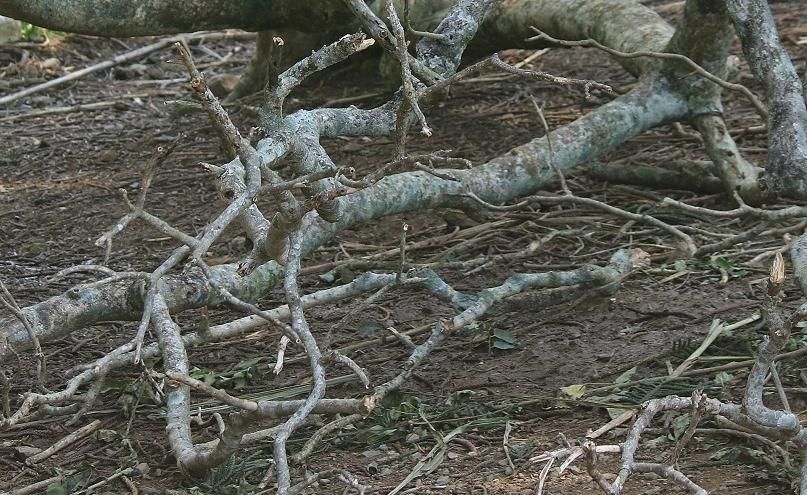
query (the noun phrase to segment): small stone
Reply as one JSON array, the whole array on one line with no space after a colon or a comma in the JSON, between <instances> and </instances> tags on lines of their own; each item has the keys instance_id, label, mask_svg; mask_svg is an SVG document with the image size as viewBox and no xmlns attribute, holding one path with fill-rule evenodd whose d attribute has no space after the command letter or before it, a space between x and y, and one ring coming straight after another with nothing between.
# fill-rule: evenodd
<instances>
[{"instance_id":1,"label":"small stone","mask_svg":"<svg viewBox=\"0 0 807 495\"><path fill-rule=\"evenodd\" d=\"M436 483L437 485L442 486L447 486L450 484L451 480L449 476L441 476L437 478Z\"/></svg>"},{"instance_id":2,"label":"small stone","mask_svg":"<svg viewBox=\"0 0 807 495\"><path fill-rule=\"evenodd\" d=\"M604 362L610 361L612 357L612 354L602 353L600 354L596 354L595 356L596 360Z\"/></svg>"},{"instance_id":3,"label":"small stone","mask_svg":"<svg viewBox=\"0 0 807 495\"><path fill-rule=\"evenodd\" d=\"M51 97L44 95L34 96L28 100L32 105L37 106L44 106L53 104L53 100Z\"/></svg>"},{"instance_id":4,"label":"small stone","mask_svg":"<svg viewBox=\"0 0 807 495\"><path fill-rule=\"evenodd\" d=\"M21 25L19 21L2 16L0 16L0 43L6 43L18 41L20 38L20 31Z\"/></svg>"},{"instance_id":5,"label":"small stone","mask_svg":"<svg viewBox=\"0 0 807 495\"><path fill-rule=\"evenodd\" d=\"M406 443L410 443L410 444L418 442L420 440L420 436L416 433L411 433L407 435L405 439Z\"/></svg>"},{"instance_id":6,"label":"small stone","mask_svg":"<svg viewBox=\"0 0 807 495\"><path fill-rule=\"evenodd\" d=\"M146 463L142 462L135 465L133 469L132 476L146 476L150 470L150 466Z\"/></svg>"},{"instance_id":7,"label":"small stone","mask_svg":"<svg viewBox=\"0 0 807 495\"><path fill-rule=\"evenodd\" d=\"M230 74L222 74L211 77L207 83L209 88L217 97L224 97L233 91L239 79L238 75Z\"/></svg>"},{"instance_id":8,"label":"small stone","mask_svg":"<svg viewBox=\"0 0 807 495\"><path fill-rule=\"evenodd\" d=\"M40 67L44 70L54 72L60 70L62 65L60 60L52 57L44 60L40 63Z\"/></svg>"},{"instance_id":9,"label":"small stone","mask_svg":"<svg viewBox=\"0 0 807 495\"><path fill-rule=\"evenodd\" d=\"M40 453L41 449L35 447L29 446L19 446L14 448L15 452L19 458L24 459L33 455Z\"/></svg>"},{"instance_id":10,"label":"small stone","mask_svg":"<svg viewBox=\"0 0 807 495\"><path fill-rule=\"evenodd\" d=\"M112 150L104 150L97 156L97 160L101 163L110 163L116 160L119 155L116 151Z\"/></svg>"}]
</instances>

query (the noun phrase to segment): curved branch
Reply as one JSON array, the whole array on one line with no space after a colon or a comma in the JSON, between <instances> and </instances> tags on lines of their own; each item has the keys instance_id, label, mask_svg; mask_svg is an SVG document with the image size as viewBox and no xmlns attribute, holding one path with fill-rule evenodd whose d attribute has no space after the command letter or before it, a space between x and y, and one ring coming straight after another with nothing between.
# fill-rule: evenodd
<instances>
[{"instance_id":1,"label":"curved branch","mask_svg":"<svg viewBox=\"0 0 807 495\"><path fill-rule=\"evenodd\" d=\"M341 230L388 215L463 204L460 195L470 192L490 203L502 203L536 191L556 176L550 165L546 138L541 137L522 145L472 170L451 170L458 181L448 181L424 172L403 173L384 178L373 186L349 196L339 222L330 224L310 214L311 224L306 231L303 248L304 255L325 243ZM553 162L559 169L569 169L614 149L626 140L663 122L675 119L687 111L686 101L657 83L656 86L643 85L593 111L576 121L552 132ZM42 341L47 341L101 321L139 319L142 313L141 283L124 280L101 286L73 290L23 310ZM172 313L205 306L215 306L223 302L199 270L194 269L183 275L162 277L166 286L165 303ZM218 284L243 301L254 301L278 282L282 275L282 268L274 261L259 267L246 277L237 276L237 265L219 265L210 269ZM351 109L341 113L331 110L308 112L319 123L318 128L324 137L339 129L344 133L365 131L372 136L389 132L393 125L392 118L364 118L373 112ZM10 348L22 350L31 345L26 331L15 320L0 321L0 356L8 355ZM272 150L259 143L258 155L271 154Z\"/></svg>"}]
</instances>

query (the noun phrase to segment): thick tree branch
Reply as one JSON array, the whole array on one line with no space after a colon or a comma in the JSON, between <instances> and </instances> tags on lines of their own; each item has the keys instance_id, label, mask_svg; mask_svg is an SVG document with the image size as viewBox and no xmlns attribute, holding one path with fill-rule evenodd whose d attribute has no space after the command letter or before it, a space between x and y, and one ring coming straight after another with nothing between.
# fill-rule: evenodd
<instances>
[{"instance_id":1,"label":"thick tree branch","mask_svg":"<svg viewBox=\"0 0 807 495\"><path fill-rule=\"evenodd\" d=\"M769 109L768 128L768 161L766 169L766 179L776 193L802 198L807 197L807 108L804 97L804 88L787 52L781 44L774 20L767 2L760 0L726 0L726 6L742 44L743 52L756 79L763 85Z\"/></svg>"}]
</instances>

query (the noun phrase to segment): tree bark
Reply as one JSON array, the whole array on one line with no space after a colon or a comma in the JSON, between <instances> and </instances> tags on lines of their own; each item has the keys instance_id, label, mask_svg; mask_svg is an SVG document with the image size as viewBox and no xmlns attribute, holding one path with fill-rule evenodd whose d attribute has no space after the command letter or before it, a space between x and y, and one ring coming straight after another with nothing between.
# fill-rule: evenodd
<instances>
[{"instance_id":1,"label":"tree bark","mask_svg":"<svg viewBox=\"0 0 807 495\"><path fill-rule=\"evenodd\" d=\"M329 223L309 213L303 250L309 253L329 240L339 231L389 215L442 207L468 207L467 200L461 196L470 191L489 203L503 203L538 190L556 176L550 165L546 138L541 137L517 147L507 153L469 171L450 171L459 181L444 180L424 172L402 173L385 178L372 187L350 196L350 206L345 208L339 223ZM614 149L626 140L659 124L677 118L687 112L686 101L661 87L643 85L631 92L597 109L578 120L552 132L553 162L560 169L569 169ZM96 288L74 290L24 309L42 341L49 341L81 328L105 321L138 319L142 311L142 282L123 281ZM165 277L167 307L173 313L195 308L220 304L221 300L200 272L192 271L186 275ZM220 265L213 268L219 284L243 300L255 301L278 282L282 275L282 267L273 261L261 266L244 279L236 274L237 265ZM0 357L6 357L12 349L22 350L31 346L26 330L15 319L0 321ZM335 125L332 112L325 109L324 126ZM258 144L258 152L268 156L272 151ZM349 129L337 126L343 133ZM357 121L349 116L345 121ZM381 125L393 126L392 121ZM368 132L363 128L355 131Z\"/></svg>"},{"instance_id":2,"label":"tree bark","mask_svg":"<svg viewBox=\"0 0 807 495\"><path fill-rule=\"evenodd\" d=\"M356 24L340 1L326 0L203 0L190 2L183 0L146 0L140 1L114 0L0 0L0 13L48 29L92 35L114 37L125 37L170 34L207 30L238 28L251 31L290 28L293 24L309 31L320 29L324 26L341 26Z\"/></svg>"},{"instance_id":3,"label":"tree bark","mask_svg":"<svg viewBox=\"0 0 807 495\"><path fill-rule=\"evenodd\" d=\"M772 190L780 194L800 198L807 198L807 107L805 103L804 88L787 52L781 44L772 14L766 2L759 0L727 0L726 5L742 44L743 52L755 77L764 87L769 110L768 127L768 161L766 169L766 178Z\"/></svg>"}]
</instances>

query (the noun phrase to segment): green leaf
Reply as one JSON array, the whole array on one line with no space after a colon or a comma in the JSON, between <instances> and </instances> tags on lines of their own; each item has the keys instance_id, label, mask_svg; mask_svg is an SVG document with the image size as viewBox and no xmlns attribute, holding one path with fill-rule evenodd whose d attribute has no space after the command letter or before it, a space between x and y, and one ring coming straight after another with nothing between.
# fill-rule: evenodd
<instances>
[{"instance_id":1,"label":"green leaf","mask_svg":"<svg viewBox=\"0 0 807 495\"><path fill-rule=\"evenodd\" d=\"M107 442L111 442L119 438L120 436L117 431L108 429L100 429L97 433L97 437L100 441Z\"/></svg>"},{"instance_id":2,"label":"green leaf","mask_svg":"<svg viewBox=\"0 0 807 495\"><path fill-rule=\"evenodd\" d=\"M567 395L574 399L578 399L584 395L586 391L586 386L583 384L575 384L563 387L560 390Z\"/></svg>"},{"instance_id":3,"label":"green leaf","mask_svg":"<svg viewBox=\"0 0 807 495\"><path fill-rule=\"evenodd\" d=\"M493 342L493 347L497 349L507 350L508 349L512 349L516 346L511 343L505 341L499 340L495 340L494 344Z\"/></svg>"},{"instance_id":4,"label":"green leaf","mask_svg":"<svg viewBox=\"0 0 807 495\"><path fill-rule=\"evenodd\" d=\"M625 412L629 411L629 409L617 408L606 408L606 410L611 420L618 418L616 417L622 416Z\"/></svg>"},{"instance_id":5,"label":"green leaf","mask_svg":"<svg viewBox=\"0 0 807 495\"><path fill-rule=\"evenodd\" d=\"M686 260L676 260L674 263L674 267L675 271L680 272L684 271L687 269L687 265Z\"/></svg>"},{"instance_id":6,"label":"green leaf","mask_svg":"<svg viewBox=\"0 0 807 495\"><path fill-rule=\"evenodd\" d=\"M241 361L235 365L234 370L245 370L250 368L256 365L264 359L262 356L253 358Z\"/></svg>"},{"instance_id":7,"label":"green leaf","mask_svg":"<svg viewBox=\"0 0 807 495\"><path fill-rule=\"evenodd\" d=\"M104 380L101 392L102 394L107 393L111 391L119 391L123 390L128 386L134 382L129 379L110 379L108 378Z\"/></svg>"},{"instance_id":8,"label":"green leaf","mask_svg":"<svg viewBox=\"0 0 807 495\"><path fill-rule=\"evenodd\" d=\"M510 344L516 344L516 339L511 333L501 329L495 328L497 329L493 329L492 333L494 337L500 340Z\"/></svg>"},{"instance_id":9,"label":"green leaf","mask_svg":"<svg viewBox=\"0 0 807 495\"><path fill-rule=\"evenodd\" d=\"M458 405L474 395L476 394L470 390L465 389L453 392L447 397L445 403L447 407L453 407Z\"/></svg>"},{"instance_id":10,"label":"green leaf","mask_svg":"<svg viewBox=\"0 0 807 495\"><path fill-rule=\"evenodd\" d=\"M361 323L358 327L358 331L359 335L363 337L373 336L385 328L379 322L370 320Z\"/></svg>"},{"instance_id":11,"label":"green leaf","mask_svg":"<svg viewBox=\"0 0 807 495\"><path fill-rule=\"evenodd\" d=\"M672 420L672 425L673 434L676 439L679 439L683 434L689 425L691 421L691 414L687 413L678 416Z\"/></svg>"},{"instance_id":12,"label":"green leaf","mask_svg":"<svg viewBox=\"0 0 807 495\"><path fill-rule=\"evenodd\" d=\"M668 440L665 435L661 435L655 438L645 441L644 444L649 447L655 449L661 448L664 444L668 442Z\"/></svg>"},{"instance_id":13,"label":"green leaf","mask_svg":"<svg viewBox=\"0 0 807 495\"><path fill-rule=\"evenodd\" d=\"M67 495L68 493L67 487L61 482L56 482L48 485L46 491L46 495Z\"/></svg>"},{"instance_id":14,"label":"green leaf","mask_svg":"<svg viewBox=\"0 0 807 495\"><path fill-rule=\"evenodd\" d=\"M217 380L217 376L215 372L211 370L194 367L188 374L192 377L202 381L209 385L213 385Z\"/></svg>"},{"instance_id":15,"label":"green leaf","mask_svg":"<svg viewBox=\"0 0 807 495\"><path fill-rule=\"evenodd\" d=\"M620 385L629 382L633 378L637 371L637 367L634 367L622 373L619 377L617 377L614 383Z\"/></svg>"},{"instance_id":16,"label":"green leaf","mask_svg":"<svg viewBox=\"0 0 807 495\"><path fill-rule=\"evenodd\" d=\"M733 375L729 373L725 372L720 372L715 375L714 379L717 384L722 385L723 385L730 381L733 377Z\"/></svg>"},{"instance_id":17,"label":"green leaf","mask_svg":"<svg viewBox=\"0 0 807 495\"><path fill-rule=\"evenodd\" d=\"M725 258L721 256L714 256L710 259L710 263L714 268L727 270L727 271L732 269L731 263Z\"/></svg>"},{"instance_id":18,"label":"green leaf","mask_svg":"<svg viewBox=\"0 0 807 495\"><path fill-rule=\"evenodd\" d=\"M208 370L204 370L197 367L193 367L188 373L189 376L193 378L199 379L203 379L205 375L209 374L211 372Z\"/></svg>"},{"instance_id":19,"label":"green leaf","mask_svg":"<svg viewBox=\"0 0 807 495\"><path fill-rule=\"evenodd\" d=\"M243 388L245 386L249 383L251 377L248 371L239 371L233 375L231 382L233 387L237 389Z\"/></svg>"}]
</instances>

